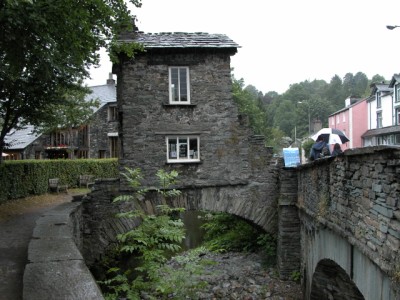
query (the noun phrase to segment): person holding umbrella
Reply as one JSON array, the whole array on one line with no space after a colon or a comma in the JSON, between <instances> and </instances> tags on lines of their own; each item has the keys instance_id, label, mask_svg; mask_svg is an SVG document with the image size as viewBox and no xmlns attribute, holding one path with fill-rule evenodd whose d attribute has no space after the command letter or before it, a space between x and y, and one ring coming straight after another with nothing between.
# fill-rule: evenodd
<instances>
[{"instance_id":1,"label":"person holding umbrella","mask_svg":"<svg viewBox=\"0 0 400 300\"><path fill-rule=\"evenodd\" d=\"M310 160L312 161L326 156L330 156L330 153L329 148L327 144L324 139L323 135L319 135L316 141L311 148L310 153Z\"/></svg>"}]
</instances>

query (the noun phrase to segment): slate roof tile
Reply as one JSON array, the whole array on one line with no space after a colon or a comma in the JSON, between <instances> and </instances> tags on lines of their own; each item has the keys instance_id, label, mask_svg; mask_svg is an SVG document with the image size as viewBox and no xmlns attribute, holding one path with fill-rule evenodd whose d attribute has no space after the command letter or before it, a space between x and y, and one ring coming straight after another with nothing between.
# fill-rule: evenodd
<instances>
[{"instance_id":1,"label":"slate roof tile","mask_svg":"<svg viewBox=\"0 0 400 300\"><path fill-rule=\"evenodd\" d=\"M124 34L120 36L120 42L130 42L132 41L142 43L146 49L165 48L240 48L240 46L227 36L223 34L212 34L201 32L190 33L178 32L147 33L139 32L133 32L135 33Z\"/></svg>"}]
</instances>

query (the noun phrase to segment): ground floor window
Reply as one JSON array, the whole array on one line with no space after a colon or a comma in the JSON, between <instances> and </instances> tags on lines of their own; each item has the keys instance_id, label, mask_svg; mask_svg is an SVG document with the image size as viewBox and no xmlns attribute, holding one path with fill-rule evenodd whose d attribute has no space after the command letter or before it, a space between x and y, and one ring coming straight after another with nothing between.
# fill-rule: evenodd
<instances>
[{"instance_id":1,"label":"ground floor window","mask_svg":"<svg viewBox=\"0 0 400 300\"><path fill-rule=\"evenodd\" d=\"M46 151L48 160L49 159L67 159L68 157L68 153L66 149L64 148L60 149L47 149Z\"/></svg>"},{"instance_id":2,"label":"ground floor window","mask_svg":"<svg viewBox=\"0 0 400 300\"><path fill-rule=\"evenodd\" d=\"M78 158L89 158L88 153L88 151L86 150L79 150L78 154Z\"/></svg>"},{"instance_id":3,"label":"ground floor window","mask_svg":"<svg viewBox=\"0 0 400 300\"><path fill-rule=\"evenodd\" d=\"M384 135L382 136L378 136L377 139L377 145L393 145L394 143L394 135Z\"/></svg>"},{"instance_id":4,"label":"ground floor window","mask_svg":"<svg viewBox=\"0 0 400 300\"><path fill-rule=\"evenodd\" d=\"M118 137L116 136L109 136L110 153L110 157L113 158L118 158L119 156L119 148Z\"/></svg>"},{"instance_id":5,"label":"ground floor window","mask_svg":"<svg viewBox=\"0 0 400 300\"><path fill-rule=\"evenodd\" d=\"M98 154L98 158L101 159L106 158L106 150L99 150Z\"/></svg>"},{"instance_id":6,"label":"ground floor window","mask_svg":"<svg viewBox=\"0 0 400 300\"><path fill-rule=\"evenodd\" d=\"M400 134L395 134L395 145L400 145Z\"/></svg>"},{"instance_id":7,"label":"ground floor window","mask_svg":"<svg viewBox=\"0 0 400 300\"><path fill-rule=\"evenodd\" d=\"M166 138L167 146L167 162L193 162L200 161L200 157L199 148L200 141L199 137L195 136L170 136Z\"/></svg>"}]
</instances>

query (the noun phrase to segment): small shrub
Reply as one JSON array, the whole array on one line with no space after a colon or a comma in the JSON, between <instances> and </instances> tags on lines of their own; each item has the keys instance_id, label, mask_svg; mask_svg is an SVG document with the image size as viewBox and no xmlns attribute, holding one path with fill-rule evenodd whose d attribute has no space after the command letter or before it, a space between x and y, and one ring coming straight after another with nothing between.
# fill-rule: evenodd
<instances>
[{"instance_id":1,"label":"small shrub","mask_svg":"<svg viewBox=\"0 0 400 300\"><path fill-rule=\"evenodd\" d=\"M300 282L301 277L301 273L298 271L293 271L290 276L290 278L291 280L296 282Z\"/></svg>"}]
</instances>

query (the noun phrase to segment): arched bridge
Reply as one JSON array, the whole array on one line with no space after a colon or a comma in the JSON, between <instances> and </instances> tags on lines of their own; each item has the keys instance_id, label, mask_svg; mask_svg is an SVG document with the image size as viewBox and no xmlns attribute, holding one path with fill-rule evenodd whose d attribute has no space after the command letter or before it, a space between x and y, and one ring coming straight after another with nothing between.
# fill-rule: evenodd
<instances>
[{"instance_id":1,"label":"arched bridge","mask_svg":"<svg viewBox=\"0 0 400 300\"><path fill-rule=\"evenodd\" d=\"M400 254L400 205L399 201L400 185L400 148L372 147L353 150L347 150L343 156L318 160L312 163L295 168L284 168L282 163L271 156L261 164L254 164L255 168L264 169L264 173L251 180L212 186L194 186L183 188L183 194L171 205L193 209L200 209L214 211L223 211L243 217L262 227L267 231L274 231L278 237L278 266L280 275L283 279L289 278L294 274L301 274L305 299L354 299L389 300L400 299ZM95 184L95 188L84 203L83 216L84 257L89 264L93 263L96 259L113 240L114 234L136 225L112 217L116 211L116 206L111 204L111 199L122 192L118 180L104 180ZM151 212L160 199L154 194L140 205Z\"/></svg>"},{"instance_id":2,"label":"arched bridge","mask_svg":"<svg viewBox=\"0 0 400 300\"><path fill-rule=\"evenodd\" d=\"M377 300L400 299L399 286L400 257L399 253L400 239L400 205L399 201L400 187L400 148L372 147L346 151L345 155L334 158L324 159L297 168L283 171L282 181L288 185L293 184L292 193L283 191L280 199L279 228L280 232L279 259L281 274L288 276L299 267L302 277L305 299L364 299ZM300 248L300 265L295 265L296 259L291 252L295 252ZM290 212L292 219L285 218ZM295 220L292 216L299 216Z\"/></svg>"}]
</instances>

